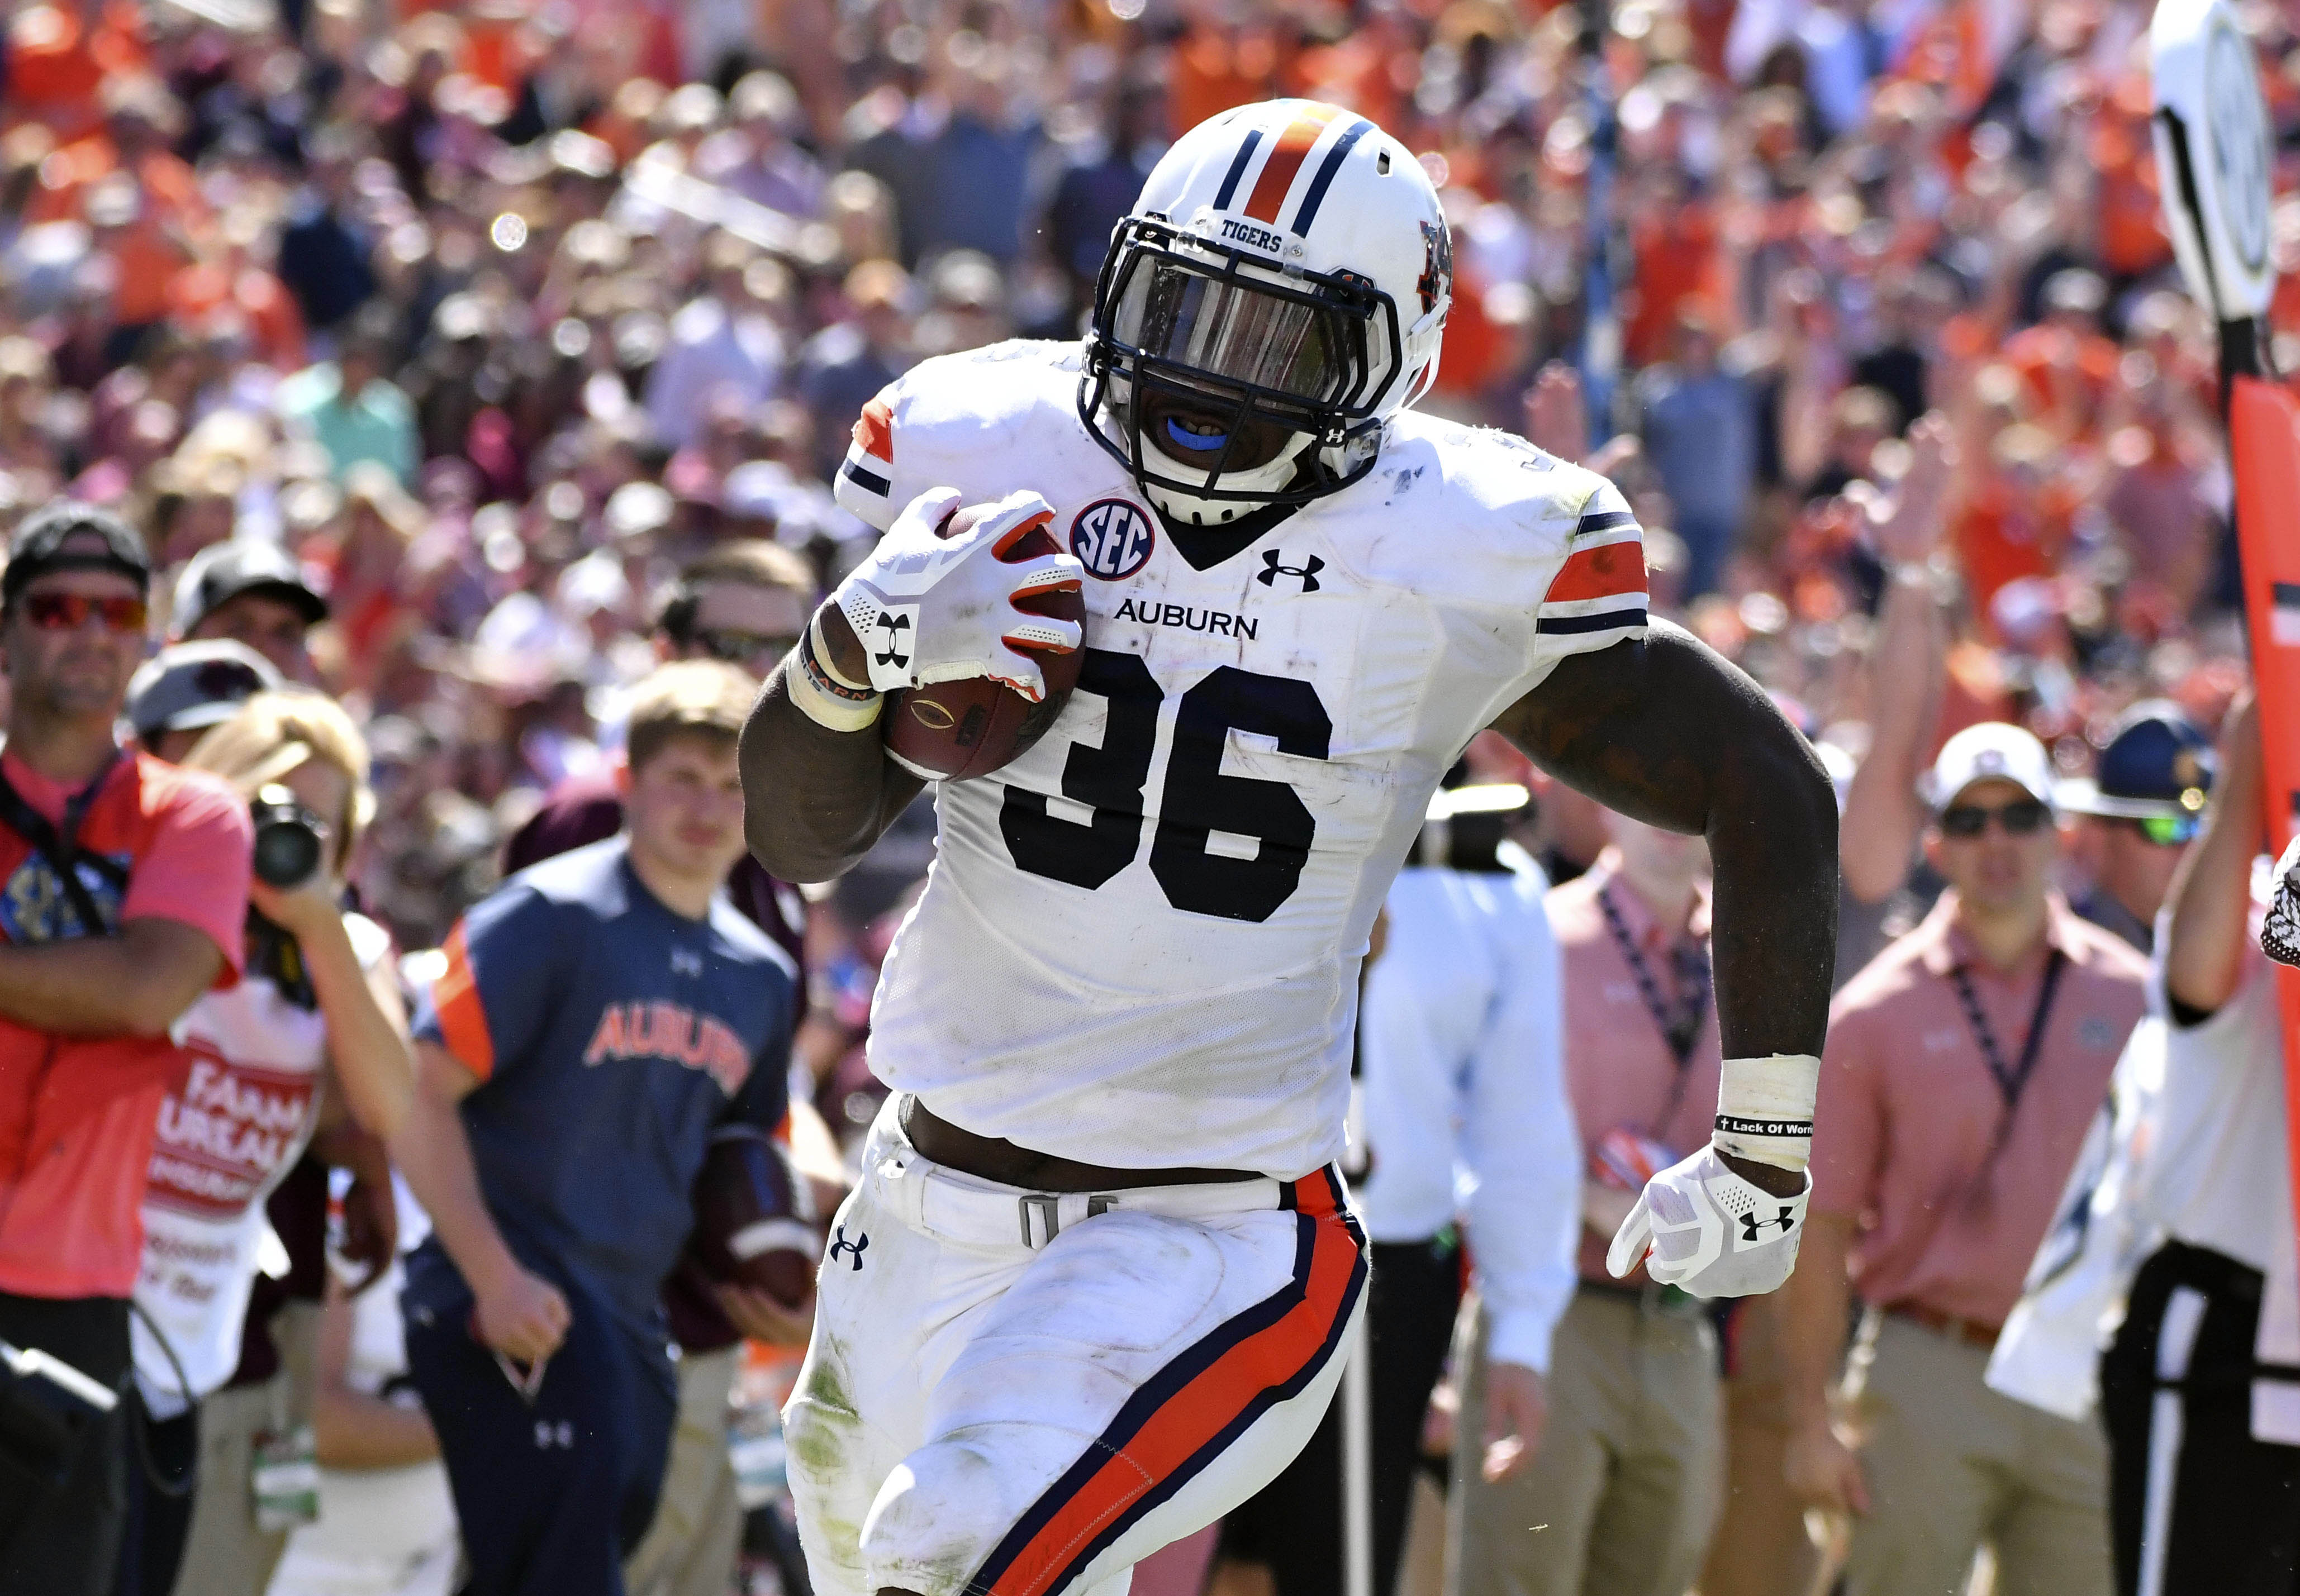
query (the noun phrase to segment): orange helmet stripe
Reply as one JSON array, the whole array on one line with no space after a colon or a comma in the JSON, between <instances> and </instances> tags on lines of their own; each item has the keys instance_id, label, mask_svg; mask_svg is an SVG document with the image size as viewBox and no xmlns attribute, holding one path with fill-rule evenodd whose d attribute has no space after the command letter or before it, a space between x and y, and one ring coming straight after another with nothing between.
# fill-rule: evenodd
<instances>
[{"instance_id":1,"label":"orange helmet stripe","mask_svg":"<svg viewBox=\"0 0 2300 1596\"><path fill-rule=\"evenodd\" d=\"M1246 206L1246 216L1274 225L1287 195L1306 157L1329 124L1343 113L1338 106L1311 102L1300 112L1279 136L1265 161Z\"/></svg>"}]
</instances>

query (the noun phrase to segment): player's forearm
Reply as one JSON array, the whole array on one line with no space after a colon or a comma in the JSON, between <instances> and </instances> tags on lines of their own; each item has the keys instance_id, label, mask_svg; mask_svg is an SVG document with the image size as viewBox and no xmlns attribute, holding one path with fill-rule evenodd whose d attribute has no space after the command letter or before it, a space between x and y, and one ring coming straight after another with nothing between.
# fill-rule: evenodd
<instances>
[{"instance_id":1,"label":"player's forearm","mask_svg":"<svg viewBox=\"0 0 2300 1596\"><path fill-rule=\"evenodd\" d=\"M216 978L223 956L204 932L177 921L152 919L131 921L119 935L27 945L0 944L0 1017L33 1030L61 1035L162 1036Z\"/></svg>"},{"instance_id":2,"label":"player's forearm","mask_svg":"<svg viewBox=\"0 0 2300 1596\"><path fill-rule=\"evenodd\" d=\"M420 1075L404 1123L389 1145L394 1160L431 1221L449 1255L475 1292L520 1268L485 1205L468 1136L455 1103L432 1082Z\"/></svg>"},{"instance_id":3,"label":"player's forearm","mask_svg":"<svg viewBox=\"0 0 2300 1596\"><path fill-rule=\"evenodd\" d=\"M2166 900L2171 912L2164 954L2167 995L2188 1010L2212 1012L2224 1005L2240 985L2249 927L2252 864L2261 841L2261 756L2255 711L2248 704L2230 715L2221 742L2219 782L2200 836L2177 869Z\"/></svg>"},{"instance_id":4,"label":"player's forearm","mask_svg":"<svg viewBox=\"0 0 2300 1596\"><path fill-rule=\"evenodd\" d=\"M1721 1038L1726 1057L1746 1059L1780 1054L1819 1055L1825 1036L1835 954L1838 896L1838 821L1833 790L1800 738L1784 721L1771 733L1753 717L1750 743L1726 754L1705 827L1713 869L1713 952Z\"/></svg>"},{"instance_id":5,"label":"player's forearm","mask_svg":"<svg viewBox=\"0 0 2300 1596\"><path fill-rule=\"evenodd\" d=\"M875 722L853 731L834 731L806 714L792 699L785 673L798 668L793 658L769 677L742 735L740 754L746 800L746 835L753 854L769 872L785 880L804 884L835 879L858 862L924 785L885 758L882 734ZM858 681L865 675L851 628L834 609L825 611L821 634L834 653L830 665Z\"/></svg>"},{"instance_id":6,"label":"player's forearm","mask_svg":"<svg viewBox=\"0 0 2300 1596\"><path fill-rule=\"evenodd\" d=\"M338 920L331 929L298 942L326 1025L330 1060L353 1114L362 1127L388 1142L406 1118L413 1090L413 1062L397 999L386 985L388 971L374 978L362 968L346 932Z\"/></svg>"},{"instance_id":7,"label":"player's forearm","mask_svg":"<svg viewBox=\"0 0 2300 1596\"><path fill-rule=\"evenodd\" d=\"M1842 1359L1849 1300L1846 1265L1854 1227L1850 1218L1815 1211L1809 1216L1796 1268L1780 1290L1779 1302L1790 1420L1793 1429L1825 1425L1829 1419L1829 1399Z\"/></svg>"}]
</instances>

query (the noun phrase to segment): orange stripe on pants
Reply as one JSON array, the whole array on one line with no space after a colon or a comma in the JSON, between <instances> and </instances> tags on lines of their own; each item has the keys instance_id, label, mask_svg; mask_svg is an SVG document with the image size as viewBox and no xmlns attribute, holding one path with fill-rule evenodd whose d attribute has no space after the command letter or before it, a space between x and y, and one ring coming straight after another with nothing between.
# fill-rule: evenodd
<instances>
[{"instance_id":1,"label":"orange stripe on pants","mask_svg":"<svg viewBox=\"0 0 2300 1596\"><path fill-rule=\"evenodd\" d=\"M988 1588L989 1596L1043 1596L1072 1570L1077 1559L1121 1515L1188 1465L1262 1394L1294 1379L1329 1350L1362 1268L1360 1249L1349 1222L1338 1208L1322 1171L1295 1184L1297 1206L1316 1227L1303 1297L1276 1321L1244 1337L1158 1408L1060 1508Z\"/></svg>"}]
</instances>

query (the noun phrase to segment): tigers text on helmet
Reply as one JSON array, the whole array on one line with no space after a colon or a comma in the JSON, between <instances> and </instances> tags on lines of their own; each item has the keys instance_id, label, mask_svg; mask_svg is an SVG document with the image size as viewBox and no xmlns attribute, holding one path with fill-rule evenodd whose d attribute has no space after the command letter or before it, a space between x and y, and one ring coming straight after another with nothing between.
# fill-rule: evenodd
<instances>
[{"instance_id":1,"label":"tigers text on helmet","mask_svg":"<svg viewBox=\"0 0 2300 1596\"><path fill-rule=\"evenodd\" d=\"M1125 464L1156 505L1179 520L1219 524L1255 507L1303 503L1348 486L1372 468L1383 424L1432 386L1452 288L1452 242L1434 186L1413 154L1365 118L1321 102L1278 100L1228 111L1185 134L1152 170L1133 212L1117 227L1097 286L1079 409L1095 439Z\"/></svg>"}]
</instances>

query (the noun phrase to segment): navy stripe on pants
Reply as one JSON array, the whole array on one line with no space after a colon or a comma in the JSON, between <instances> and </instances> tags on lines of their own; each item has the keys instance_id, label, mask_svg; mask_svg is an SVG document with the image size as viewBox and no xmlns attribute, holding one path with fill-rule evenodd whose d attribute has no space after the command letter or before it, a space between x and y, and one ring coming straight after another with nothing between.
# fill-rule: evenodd
<instances>
[{"instance_id":1,"label":"navy stripe on pants","mask_svg":"<svg viewBox=\"0 0 2300 1596\"><path fill-rule=\"evenodd\" d=\"M531 1404L516 1392L489 1351L471 1334L472 1295L435 1241L411 1256L403 1307L410 1373L440 1441L471 1569L463 1596L626 1596L621 1564L644 1535L659 1495L676 1416L676 1385L666 1350L645 1345L594 1296L554 1281L568 1298L571 1323Z\"/></svg>"}]
</instances>

